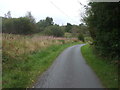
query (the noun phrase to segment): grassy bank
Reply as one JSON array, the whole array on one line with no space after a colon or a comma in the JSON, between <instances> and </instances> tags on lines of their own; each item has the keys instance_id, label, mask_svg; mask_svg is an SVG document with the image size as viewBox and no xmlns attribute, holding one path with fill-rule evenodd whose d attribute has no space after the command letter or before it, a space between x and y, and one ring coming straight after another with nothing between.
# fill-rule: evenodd
<instances>
[{"instance_id":1,"label":"grassy bank","mask_svg":"<svg viewBox=\"0 0 120 90\"><path fill-rule=\"evenodd\" d=\"M89 45L86 45L81 48L82 53L88 64L89 65L90 65L92 69L96 72L97 76L99 77L101 81L104 86L104 87L109 88L118 88L118 69L117 65L110 64L109 61L110 60L106 60L100 57L93 52L93 48Z\"/></svg>"},{"instance_id":2,"label":"grassy bank","mask_svg":"<svg viewBox=\"0 0 120 90\"><path fill-rule=\"evenodd\" d=\"M23 54L26 54L40 50L41 50L48 47L52 45L56 45L63 44L71 42L76 42L79 40L72 38L68 38L70 39L65 38L61 38L49 36L45 36L33 35L22 35L6 34L2 34L2 47L3 45L2 49L3 55L8 56L13 58L17 58L15 57Z\"/></svg>"},{"instance_id":3,"label":"grassy bank","mask_svg":"<svg viewBox=\"0 0 120 90\"><path fill-rule=\"evenodd\" d=\"M36 81L38 76L42 74L52 63L59 54L66 48L72 45L78 44L81 42L77 42L77 40L63 38L45 37L41 37L37 36L33 37L28 36L10 35L6 35L4 36L3 37L3 79L3 88L21 88L32 87L32 84Z\"/></svg>"}]
</instances>

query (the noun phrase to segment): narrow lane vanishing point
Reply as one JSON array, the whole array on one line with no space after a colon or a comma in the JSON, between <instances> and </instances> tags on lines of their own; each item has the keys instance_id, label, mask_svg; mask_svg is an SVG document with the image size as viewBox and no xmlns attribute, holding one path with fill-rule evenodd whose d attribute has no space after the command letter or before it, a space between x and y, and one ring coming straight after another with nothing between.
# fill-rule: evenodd
<instances>
[{"instance_id":1,"label":"narrow lane vanishing point","mask_svg":"<svg viewBox=\"0 0 120 90\"><path fill-rule=\"evenodd\" d=\"M103 87L95 73L93 71L87 64L82 56L81 52L80 51L80 47L84 45L85 44L79 44L81 45L76 45L68 48L62 52L54 62L50 68L40 76L40 77L33 87L38 88L103 88Z\"/></svg>"}]
</instances>

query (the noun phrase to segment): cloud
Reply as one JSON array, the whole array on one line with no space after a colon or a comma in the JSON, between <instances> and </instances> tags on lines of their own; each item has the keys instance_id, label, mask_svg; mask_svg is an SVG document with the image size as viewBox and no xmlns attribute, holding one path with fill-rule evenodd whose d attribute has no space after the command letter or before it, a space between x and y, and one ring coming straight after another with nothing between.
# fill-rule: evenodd
<instances>
[{"instance_id":1,"label":"cloud","mask_svg":"<svg viewBox=\"0 0 120 90\"><path fill-rule=\"evenodd\" d=\"M11 11L12 17L16 17L25 16L25 15L27 11L31 11L32 15L35 17L36 21L38 21L42 19L44 19L48 16L53 18L55 23L62 25L62 24L66 24L68 22L72 24L80 24L80 20L81 18L80 13L82 13L84 11L83 6L82 8L78 2L78 0L2 0L0 4L0 16L5 16L3 15L9 11ZM81 3L86 4L86 0L80 0Z\"/></svg>"}]
</instances>

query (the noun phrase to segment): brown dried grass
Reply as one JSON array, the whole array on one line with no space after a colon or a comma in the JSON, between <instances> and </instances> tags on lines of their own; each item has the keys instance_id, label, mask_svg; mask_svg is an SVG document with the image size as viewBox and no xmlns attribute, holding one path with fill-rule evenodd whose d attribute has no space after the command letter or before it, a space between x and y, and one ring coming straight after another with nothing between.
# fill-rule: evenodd
<instances>
[{"instance_id":1,"label":"brown dried grass","mask_svg":"<svg viewBox=\"0 0 120 90\"><path fill-rule=\"evenodd\" d=\"M23 54L30 53L36 51L41 50L48 47L52 45L56 45L61 44L72 42L76 42L79 40L75 38L65 38L61 37L59 38L51 36L40 36L36 35L31 37L32 36L27 35L29 36L20 35L6 34L2 34L2 50L3 54L6 54L12 57L13 57Z\"/></svg>"}]
</instances>

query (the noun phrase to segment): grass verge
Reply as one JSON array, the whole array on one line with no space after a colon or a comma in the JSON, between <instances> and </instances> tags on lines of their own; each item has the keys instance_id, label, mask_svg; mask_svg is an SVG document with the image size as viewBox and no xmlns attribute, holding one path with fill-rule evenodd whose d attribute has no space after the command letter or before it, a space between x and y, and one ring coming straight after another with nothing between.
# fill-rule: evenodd
<instances>
[{"instance_id":1,"label":"grass verge","mask_svg":"<svg viewBox=\"0 0 120 90\"><path fill-rule=\"evenodd\" d=\"M109 88L118 88L118 66L116 65L111 64L110 65L109 60L106 60L100 57L94 53L92 47L90 45L86 45L82 47L81 50L81 51L83 55L86 60L86 61L96 73L98 77L99 77L101 81L104 86L104 87Z\"/></svg>"},{"instance_id":2,"label":"grass verge","mask_svg":"<svg viewBox=\"0 0 120 90\"><path fill-rule=\"evenodd\" d=\"M40 51L34 52L33 53L28 55L29 54L25 54L17 57L17 59L13 58L15 59L9 57L9 59L5 64L5 66L3 62L3 88L23 88L32 87L32 84L36 81L38 76L42 74L47 68L49 68L52 63L55 59L64 49L68 47L76 44L81 44L77 42L73 43L69 43L60 45L53 45L47 48Z\"/></svg>"}]
</instances>

